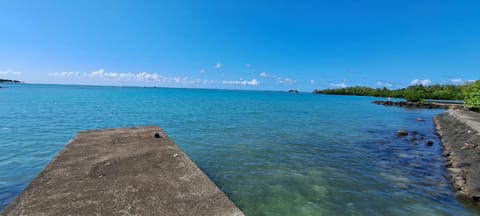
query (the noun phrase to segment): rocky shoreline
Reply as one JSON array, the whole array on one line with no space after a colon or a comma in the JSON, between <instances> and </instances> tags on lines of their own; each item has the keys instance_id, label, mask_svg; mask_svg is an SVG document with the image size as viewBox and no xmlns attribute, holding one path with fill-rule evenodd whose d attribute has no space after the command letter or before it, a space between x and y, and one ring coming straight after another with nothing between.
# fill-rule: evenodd
<instances>
[{"instance_id":1,"label":"rocky shoreline","mask_svg":"<svg viewBox=\"0 0 480 216\"><path fill-rule=\"evenodd\" d=\"M446 159L446 166L456 194L457 198L463 201L480 205L480 128L480 113L476 113L471 111L459 110L449 110L445 112L434 117L435 128L441 139L443 147L443 154Z\"/></svg>"},{"instance_id":2,"label":"rocky shoreline","mask_svg":"<svg viewBox=\"0 0 480 216\"><path fill-rule=\"evenodd\" d=\"M379 105L389 106L393 106L409 108L413 108L434 109L446 109L457 108L461 108L464 106L461 104L439 103L435 102L429 103L407 102L403 101L398 102L390 101L373 101L372 103Z\"/></svg>"}]
</instances>

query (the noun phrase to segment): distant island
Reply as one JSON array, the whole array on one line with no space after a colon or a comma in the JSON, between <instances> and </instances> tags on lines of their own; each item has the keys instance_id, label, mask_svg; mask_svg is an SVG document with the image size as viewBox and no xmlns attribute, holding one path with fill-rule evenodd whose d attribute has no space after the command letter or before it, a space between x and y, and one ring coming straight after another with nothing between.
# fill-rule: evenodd
<instances>
[{"instance_id":1,"label":"distant island","mask_svg":"<svg viewBox=\"0 0 480 216\"><path fill-rule=\"evenodd\" d=\"M21 81L15 80L4 79L0 79L0 83L23 83Z\"/></svg>"}]
</instances>

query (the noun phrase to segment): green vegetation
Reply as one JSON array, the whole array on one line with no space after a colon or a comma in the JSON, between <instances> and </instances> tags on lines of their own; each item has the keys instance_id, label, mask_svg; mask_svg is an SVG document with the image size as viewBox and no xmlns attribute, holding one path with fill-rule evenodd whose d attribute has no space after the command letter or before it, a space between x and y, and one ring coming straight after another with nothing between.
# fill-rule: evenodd
<instances>
[{"instance_id":1,"label":"green vegetation","mask_svg":"<svg viewBox=\"0 0 480 216\"><path fill-rule=\"evenodd\" d=\"M464 100L465 106L471 109L478 110L480 110L480 80L475 81L477 82L468 83L463 89L464 96Z\"/></svg>"},{"instance_id":2,"label":"green vegetation","mask_svg":"<svg viewBox=\"0 0 480 216\"><path fill-rule=\"evenodd\" d=\"M464 99L464 94L461 90L466 86L458 85L431 85L427 86L419 85L413 85L406 88L391 90L385 88L377 88L361 87L359 86L335 89L314 90L313 94L323 94L346 95L372 96L377 97L381 97L404 98L408 101L415 102L422 102L426 99L454 100L460 100ZM480 93L478 92L480 84L477 87L477 106L480 101Z\"/></svg>"}]
</instances>

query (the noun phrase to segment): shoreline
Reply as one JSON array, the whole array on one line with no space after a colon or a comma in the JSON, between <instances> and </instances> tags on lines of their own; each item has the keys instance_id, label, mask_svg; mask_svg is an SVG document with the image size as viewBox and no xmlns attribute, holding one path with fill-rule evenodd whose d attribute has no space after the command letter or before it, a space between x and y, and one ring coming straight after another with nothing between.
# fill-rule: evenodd
<instances>
[{"instance_id":1,"label":"shoreline","mask_svg":"<svg viewBox=\"0 0 480 216\"><path fill-rule=\"evenodd\" d=\"M426 103L410 102L400 101L396 102L390 101L373 101L372 103L379 105L390 106L394 106L408 108L413 108L434 109L459 109L463 108L463 104L457 103L451 103L431 102Z\"/></svg>"},{"instance_id":2,"label":"shoreline","mask_svg":"<svg viewBox=\"0 0 480 216\"><path fill-rule=\"evenodd\" d=\"M452 109L433 117L436 131L440 138L443 149L443 155L446 160L446 166L450 181L452 182L456 197L462 201L478 206L480 203L480 113L456 109Z\"/></svg>"}]
</instances>

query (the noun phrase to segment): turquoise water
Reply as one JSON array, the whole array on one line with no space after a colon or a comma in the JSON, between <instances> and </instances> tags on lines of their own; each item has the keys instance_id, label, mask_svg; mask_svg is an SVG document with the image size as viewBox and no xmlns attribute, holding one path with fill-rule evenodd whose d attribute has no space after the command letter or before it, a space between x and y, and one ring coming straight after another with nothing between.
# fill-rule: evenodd
<instances>
[{"instance_id":1,"label":"turquoise water","mask_svg":"<svg viewBox=\"0 0 480 216\"><path fill-rule=\"evenodd\" d=\"M443 110L413 110L375 105L370 102L375 98L364 97L300 94L291 94L280 92L138 88L43 85L4 85L0 93L0 209L4 208L46 165L77 131L81 130L146 125L159 125L222 190L248 215L474 215L480 213L462 206L455 198L447 178L438 138L435 134L431 117ZM396 137L397 129L415 130L436 143L429 147L422 142L413 143ZM419 117L424 118L425 122L415 121Z\"/></svg>"}]
</instances>

